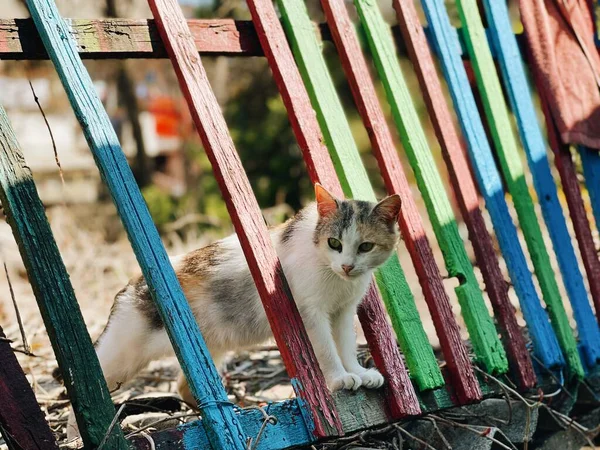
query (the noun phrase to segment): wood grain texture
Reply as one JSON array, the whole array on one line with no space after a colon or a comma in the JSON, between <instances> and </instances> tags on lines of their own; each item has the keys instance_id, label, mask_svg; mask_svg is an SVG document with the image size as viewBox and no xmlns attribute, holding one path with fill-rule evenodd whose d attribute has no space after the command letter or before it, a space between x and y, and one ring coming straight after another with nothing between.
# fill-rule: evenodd
<instances>
[{"instance_id":1,"label":"wood grain texture","mask_svg":"<svg viewBox=\"0 0 600 450\"><path fill-rule=\"evenodd\" d=\"M161 317L195 398L202 407L203 423L215 448L245 448L245 435L227 398L220 379L199 329L179 284L156 229L121 148L112 125L96 93L91 80L76 51L75 45L68 32L68 28L51 0L28 0L27 4L46 48L61 80L76 116L79 121L103 179L108 187Z\"/></svg>"},{"instance_id":2,"label":"wood grain texture","mask_svg":"<svg viewBox=\"0 0 600 450\"><path fill-rule=\"evenodd\" d=\"M76 43L77 50L82 59L160 58L168 58L167 53L158 33L154 20L124 19L65 19L69 27L69 34ZM242 56L259 56L263 54L252 21L237 21L230 19L190 19L188 24L199 53L211 55ZM36 29L32 19L0 19L0 60L39 60L48 59L48 55Z\"/></svg>"},{"instance_id":3,"label":"wood grain texture","mask_svg":"<svg viewBox=\"0 0 600 450\"><path fill-rule=\"evenodd\" d=\"M40 450L57 450L58 446L53 435L37 402L36 398L8 340L0 326L0 396L2 403L0 410L0 432L3 436L5 441L10 444L9 448ZM6 158L0 157L0 164L6 163ZM0 111L0 117L4 114ZM0 123L4 122L0 118Z\"/></svg>"},{"instance_id":4,"label":"wood grain texture","mask_svg":"<svg viewBox=\"0 0 600 450\"><path fill-rule=\"evenodd\" d=\"M578 330L578 346L585 359L586 366L594 368L600 360L600 329L596 321L590 304L581 272L557 193L557 188L550 170L550 166L546 152L546 147L537 118L518 45L513 33L506 2L483 0L492 41L496 50L496 59L499 63L504 83L515 117L541 209L555 252L562 277L572 307ZM587 185L594 186L600 184L600 175L596 181Z\"/></svg>"},{"instance_id":5,"label":"wood grain texture","mask_svg":"<svg viewBox=\"0 0 600 450\"><path fill-rule=\"evenodd\" d=\"M376 202L376 197L364 168L341 103L330 75L318 41L315 37L305 4L302 0L279 0L278 5L282 15L282 21L308 92L313 104L331 156L345 193L348 197ZM422 389L431 389L443 385L443 379L417 311L414 298L410 290L396 254L393 254L390 262L377 271L376 279L396 331L407 359L411 373ZM410 364L418 360L419 364Z\"/></svg>"},{"instance_id":6,"label":"wood grain texture","mask_svg":"<svg viewBox=\"0 0 600 450\"><path fill-rule=\"evenodd\" d=\"M404 1L394 0L393 5L397 15L404 42L416 72L425 100L449 173L451 182L463 217L467 226L477 262L482 274L486 287L503 339L513 373L521 388L532 388L536 382L533 366L520 329L517 323L514 309L508 297L508 286L502 274L491 237L487 230L479 203L479 198L463 146L459 138L445 98L427 40L413 3Z\"/></svg>"},{"instance_id":7,"label":"wood grain texture","mask_svg":"<svg viewBox=\"0 0 600 450\"><path fill-rule=\"evenodd\" d=\"M559 174L563 191L566 199L585 270L587 274L587 278L597 317L600 315L600 260L597 253L590 225L583 200L576 169L572 159L570 145L561 142L560 135L549 110L548 102L545 98L545 92L539 87L543 85L538 82L538 74L533 70L533 75L538 87L542 108L544 114L549 145L554 154L554 163Z\"/></svg>"},{"instance_id":8,"label":"wood grain texture","mask_svg":"<svg viewBox=\"0 0 600 450\"><path fill-rule=\"evenodd\" d=\"M505 100L477 5L477 0L457 0L459 15L465 32L464 36L488 121L502 171L512 197L546 305L557 337L573 375L583 377L583 368L578 352L575 338L570 328L558 286L527 184L525 179L523 167L518 150L518 145L512 129Z\"/></svg>"},{"instance_id":9,"label":"wood grain texture","mask_svg":"<svg viewBox=\"0 0 600 450\"><path fill-rule=\"evenodd\" d=\"M600 153L598 149L594 149L583 146L578 146L582 167L587 189L589 194L594 218L596 223L597 229L600 229Z\"/></svg>"},{"instance_id":10,"label":"wood grain texture","mask_svg":"<svg viewBox=\"0 0 600 450\"><path fill-rule=\"evenodd\" d=\"M0 105L0 199L20 252L57 360L65 379L65 385L74 408L82 438L87 445L96 446L102 441L115 414L115 410L97 358L71 284L36 189L31 172L26 163L4 109ZM120 428L116 427L107 442L113 448L124 450L127 446ZM31 425L39 424L41 413L31 410ZM10 362L2 358L2 370L10 369ZM5 408L4 395L0 395L2 399L0 410ZM13 418L20 418L18 411L12 411ZM23 391L23 401L29 393ZM39 437L45 439L47 434Z\"/></svg>"},{"instance_id":11,"label":"wood grain texture","mask_svg":"<svg viewBox=\"0 0 600 450\"><path fill-rule=\"evenodd\" d=\"M407 246L420 281L423 293L434 321L446 361L464 360L464 356L454 354L466 351L460 340L458 328L429 243L423 227L423 223L416 206L389 129L375 91L364 56L344 3L339 0L321 0L328 24L361 117L366 128L388 192L399 194L402 198L403 205L399 219L403 239ZM461 367L450 365L459 402L470 402L469 393L477 392L464 387L473 384L472 370L469 366ZM405 351L409 368L415 365L419 367L421 358L411 362L409 352ZM458 342L460 345L454 347L453 343ZM397 329L403 324L395 324Z\"/></svg>"},{"instance_id":12,"label":"wood grain texture","mask_svg":"<svg viewBox=\"0 0 600 450\"><path fill-rule=\"evenodd\" d=\"M500 342L494 325L486 307L473 270L465 249L443 184L427 143L425 135L400 68L391 34L376 3L369 0L356 0L355 3L379 74L384 86L393 115L427 209L450 276L459 279L459 286L455 289L477 358L490 372L502 373L507 370L506 354ZM468 361L453 361L458 365L469 365Z\"/></svg>"},{"instance_id":13,"label":"wood grain texture","mask_svg":"<svg viewBox=\"0 0 600 450\"><path fill-rule=\"evenodd\" d=\"M430 37L439 59L442 70L446 79L462 131L466 139L468 154L477 179L480 191L484 198L505 260L526 321L531 326L529 331L534 345L534 351L546 368L561 368L564 363L558 343L539 298L522 249L520 245L516 228L512 220L505 199L501 177L496 165L461 56L455 31L451 24L443 2L439 0L422 0L422 4L431 33Z\"/></svg>"},{"instance_id":14,"label":"wood grain texture","mask_svg":"<svg viewBox=\"0 0 600 450\"><path fill-rule=\"evenodd\" d=\"M257 202L236 151L220 108L197 53L182 12L175 0L151 0L150 5L158 27L174 67L181 88L209 158L263 304L286 368L306 413L306 418L316 437L324 437L341 431L341 426L330 395L283 273L281 264L274 250Z\"/></svg>"}]
</instances>

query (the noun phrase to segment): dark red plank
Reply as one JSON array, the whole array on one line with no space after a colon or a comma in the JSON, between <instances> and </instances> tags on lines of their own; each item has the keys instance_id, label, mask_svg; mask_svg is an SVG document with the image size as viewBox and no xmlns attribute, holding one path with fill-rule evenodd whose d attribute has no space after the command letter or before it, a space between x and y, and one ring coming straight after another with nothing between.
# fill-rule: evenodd
<instances>
[{"instance_id":1,"label":"dark red plank","mask_svg":"<svg viewBox=\"0 0 600 450\"><path fill-rule=\"evenodd\" d=\"M558 171L569 210L570 215L588 280L589 286L597 317L600 317L600 262L595 246L589 222L582 197L582 194L569 145L562 142L549 110L547 102L537 80L537 76L534 76L538 88L546 123L549 144L554 154L554 162Z\"/></svg>"},{"instance_id":2,"label":"dark red plank","mask_svg":"<svg viewBox=\"0 0 600 450\"><path fill-rule=\"evenodd\" d=\"M460 402L465 403L480 399L481 392L471 367L468 355L460 336L459 328L453 315L448 296L446 292L420 217L379 102L362 52L343 0L321 0L325 15L358 108L370 138L388 193L398 193L402 198L403 206L399 220L403 236L419 278L423 292L431 313L447 363L452 375L453 385Z\"/></svg>"},{"instance_id":3,"label":"dark red plank","mask_svg":"<svg viewBox=\"0 0 600 450\"><path fill-rule=\"evenodd\" d=\"M289 118L302 152L312 183L319 182L337 196L343 197L342 189L323 139L316 116L273 5L270 0L247 0L248 5L264 52L268 60L280 93L287 109ZM420 409L416 396L401 358L392 332L385 315L377 289L372 285L359 310L359 318L366 336L376 364L388 382L388 405L391 414L395 417L418 414Z\"/></svg>"},{"instance_id":4,"label":"dark red plank","mask_svg":"<svg viewBox=\"0 0 600 450\"><path fill-rule=\"evenodd\" d=\"M219 105L213 93L180 8L175 0L151 0L150 5L160 33L177 75L181 89L187 101L195 124L198 129L218 182L258 290L287 370L298 395L302 400L314 427L315 436L320 437L341 433L341 424L297 309L288 287L278 258L271 244L269 235L255 198L230 135Z\"/></svg>"},{"instance_id":5,"label":"dark red plank","mask_svg":"<svg viewBox=\"0 0 600 450\"><path fill-rule=\"evenodd\" d=\"M517 323L514 310L508 296L508 286L501 272L491 237L488 232L480 208L474 181L446 101L440 83L428 43L413 3L397 0L393 0L393 5L396 12L404 42L416 72L438 140L450 175L450 179L472 242L476 258L484 279L487 291L504 338L503 342L507 350L513 372L522 388L529 388L535 386L536 378L523 336Z\"/></svg>"},{"instance_id":6,"label":"dark red plank","mask_svg":"<svg viewBox=\"0 0 600 450\"><path fill-rule=\"evenodd\" d=\"M38 404L34 394L1 327L0 328L0 426L3 431L5 440L15 447L30 450L54 450L59 448Z\"/></svg>"}]
</instances>

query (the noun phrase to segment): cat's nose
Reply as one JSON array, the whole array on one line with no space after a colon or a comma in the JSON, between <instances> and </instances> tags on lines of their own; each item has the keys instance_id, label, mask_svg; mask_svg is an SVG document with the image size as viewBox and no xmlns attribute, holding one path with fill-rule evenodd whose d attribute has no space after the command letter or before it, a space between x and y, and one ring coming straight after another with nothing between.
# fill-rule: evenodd
<instances>
[{"instance_id":1,"label":"cat's nose","mask_svg":"<svg viewBox=\"0 0 600 450\"><path fill-rule=\"evenodd\" d=\"M347 275L349 275L352 270L353 270L355 266L353 265L343 265L345 264L341 265L342 268L346 274Z\"/></svg>"}]
</instances>

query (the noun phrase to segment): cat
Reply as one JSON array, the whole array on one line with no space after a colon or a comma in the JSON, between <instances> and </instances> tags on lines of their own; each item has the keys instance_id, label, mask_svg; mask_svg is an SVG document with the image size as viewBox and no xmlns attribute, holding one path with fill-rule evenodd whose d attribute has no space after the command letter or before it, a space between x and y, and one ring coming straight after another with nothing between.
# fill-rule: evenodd
<instances>
[{"instance_id":1,"label":"cat","mask_svg":"<svg viewBox=\"0 0 600 450\"><path fill-rule=\"evenodd\" d=\"M328 386L332 390L382 387L384 377L374 368L366 369L357 362L354 315L372 279L373 272L387 260L395 250L399 236L397 220L402 201L398 195L389 196L377 203L357 200L338 199L317 183L315 187L316 202L308 205L285 223L269 230L272 241ZM226 352L240 350L263 343L272 337L271 329L242 251L238 236L234 234L208 246L171 259L179 281L217 368ZM111 391L134 376L151 361L173 353L169 339L144 279L140 274L117 294L106 326L95 345L101 366ZM196 405L184 378L180 376L177 388L185 402Z\"/></svg>"}]
</instances>

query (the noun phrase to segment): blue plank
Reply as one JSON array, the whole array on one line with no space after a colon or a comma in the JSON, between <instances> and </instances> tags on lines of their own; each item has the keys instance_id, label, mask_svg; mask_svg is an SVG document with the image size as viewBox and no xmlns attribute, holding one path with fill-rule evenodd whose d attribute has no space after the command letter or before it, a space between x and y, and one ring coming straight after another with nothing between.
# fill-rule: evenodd
<instances>
[{"instance_id":1,"label":"blue plank","mask_svg":"<svg viewBox=\"0 0 600 450\"><path fill-rule=\"evenodd\" d=\"M510 102L516 118L519 131L545 222L552 241L563 280L573 310L579 333L580 348L588 368L594 367L600 360L600 329L596 321L585 287L584 281L558 197L556 185L552 176L544 141L532 100L523 62L512 28L505 0L483 0L489 27L489 35L494 45L497 59L500 64L504 85L509 95Z\"/></svg>"},{"instance_id":2,"label":"blue plank","mask_svg":"<svg viewBox=\"0 0 600 450\"><path fill-rule=\"evenodd\" d=\"M47 51L57 71L104 181L108 187L150 290L192 391L202 409L204 427L214 449L245 449L245 434L227 397L221 381L196 322L188 305L162 243L118 141L117 137L89 76L77 52L76 45L65 23L52 0L27 0L28 7Z\"/></svg>"},{"instance_id":3,"label":"blue plank","mask_svg":"<svg viewBox=\"0 0 600 450\"><path fill-rule=\"evenodd\" d=\"M431 41L440 61L460 123L461 128L466 138L468 151L480 190L485 199L497 237L525 318L528 324L536 355L545 367L558 369L564 366L564 359L546 313L542 306L534 285L532 276L519 241L516 228L512 220L506 203L500 174L496 166L475 101L461 57L461 48L454 30L449 20L443 0L422 0L423 8L429 25Z\"/></svg>"},{"instance_id":4,"label":"blue plank","mask_svg":"<svg viewBox=\"0 0 600 450\"><path fill-rule=\"evenodd\" d=\"M586 187L590 197L592 208L597 230L600 230L600 153L598 150L589 148L584 146L579 146L578 149L580 154L584 177L586 182Z\"/></svg>"}]
</instances>

